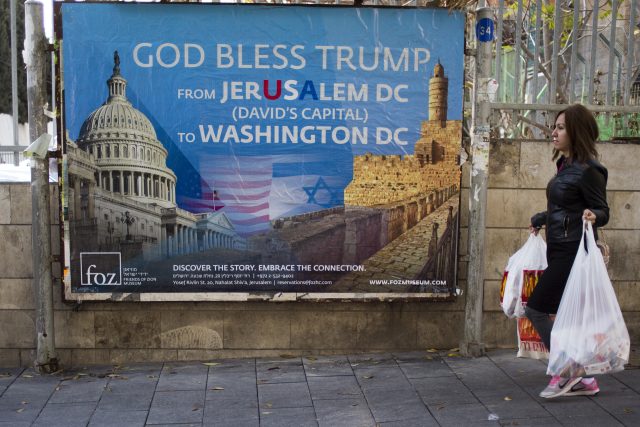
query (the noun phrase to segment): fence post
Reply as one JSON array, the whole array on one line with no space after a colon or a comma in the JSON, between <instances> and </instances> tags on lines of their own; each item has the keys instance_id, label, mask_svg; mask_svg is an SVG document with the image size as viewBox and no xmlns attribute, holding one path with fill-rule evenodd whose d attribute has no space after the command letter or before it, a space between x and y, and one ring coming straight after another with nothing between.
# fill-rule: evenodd
<instances>
[{"instance_id":1,"label":"fence post","mask_svg":"<svg viewBox=\"0 0 640 427\"><path fill-rule=\"evenodd\" d=\"M488 87L491 80L492 42L494 38L494 28L491 8L481 7L476 10L476 49L474 87L472 111L471 150L472 158L469 197L469 222L467 290L465 300L465 313L464 336L459 348L463 355L476 357L485 354L485 346L482 341L483 337L482 319L483 313L484 257L485 227L490 128L489 124L490 108Z\"/></svg>"},{"instance_id":2,"label":"fence post","mask_svg":"<svg viewBox=\"0 0 640 427\"><path fill-rule=\"evenodd\" d=\"M18 100L18 81L17 77L18 73L17 60L17 39L16 4L17 0L10 0L10 22L11 52L11 71L12 93L12 117L13 139L15 147L19 145L19 140L18 125L19 121ZM19 152L15 150L13 162L15 166L19 166Z\"/></svg>"},{"instance_id":3,"label":"fence post","mask_svg":"<svg viewBox=\"0 0 640 427\"><path fill-rule=\"evenodd\" d=\"M35 367L42 373L50 373L58 370L58 361L56 355L54 335L51 240L49 177L49 163L48 154L42 157L35 155L31 157L32 230L33 285L36 305L36 356ZM43 23L43 5L35 0L26 0L25 5L25 47L26 55L29 132L30 140L34 141L47 131L47 121L44 112L47 94L45 74L47 41L44 34Z\"/></svg>"}]
</instances>

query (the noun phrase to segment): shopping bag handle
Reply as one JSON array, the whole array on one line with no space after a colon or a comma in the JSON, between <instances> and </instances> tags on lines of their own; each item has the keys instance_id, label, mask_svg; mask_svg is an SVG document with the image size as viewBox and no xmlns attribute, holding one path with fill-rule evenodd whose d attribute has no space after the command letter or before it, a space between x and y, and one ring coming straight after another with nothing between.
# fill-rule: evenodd
<instances>
[{"instance_id":1,"label":"shopping bag handle","mask_svg":"<svg viewBox=\"0 0 640 427\"><path fill-rule=\"evenodd\" d=\"M592 250L596 251L593 253L598 253L599 249L596 244L594 230L591 222L583 219L583 228L584 226L583 239L584 248L588 253Z\"/></svg>"}]
</instances>

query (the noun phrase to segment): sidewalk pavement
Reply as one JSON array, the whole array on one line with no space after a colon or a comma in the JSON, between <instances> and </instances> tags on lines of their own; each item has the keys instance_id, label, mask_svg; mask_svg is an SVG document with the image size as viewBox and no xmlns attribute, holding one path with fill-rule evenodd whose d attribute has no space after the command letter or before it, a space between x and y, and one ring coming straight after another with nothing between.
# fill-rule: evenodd
<instances>
[{"instance_id":1,"label":"sidewalk pavement","mask_svg":"<svg viewBox=\"0 0 640 427\"><path fill-rule=\"evenodd\" d=\"M238 359L207 362L135 364L124 366L95 366L41 376L31 369L11 368L0 369L0 426L143 426L147 425L216 426L290 426L294 427L425 426L640 426L640 371L637 364L618 374L597 377L602 391L595 397L562 397L548 401L537 396L546 385L545 366L541 361L515 358L515 350L491 350L486 357L473 359L460 357L454 350L447 352L389 353L341 356L293 357L284 355L277 359Z\"/></svg>"}]
</instances>

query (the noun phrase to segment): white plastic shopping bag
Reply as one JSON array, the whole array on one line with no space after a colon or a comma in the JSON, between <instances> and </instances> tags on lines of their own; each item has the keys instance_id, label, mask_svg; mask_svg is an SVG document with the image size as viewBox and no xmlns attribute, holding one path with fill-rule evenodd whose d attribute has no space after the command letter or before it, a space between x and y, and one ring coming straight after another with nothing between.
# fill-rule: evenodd
<instances>
[{"instance_id":1,"label":"white plastic shopping bag","mask_svg":"<svg viewBox=\"0 0 640 427\"><path fill-rule=\"evenodd\" d=\"M547 374L565 377L573 377L617 372L624 369L624 364L628 362L630 347L630 338L613 288L606 269L601 252L596 245L592 228L590 222L585 222L584 238L581 242L564 291L551 335L551 348Z\"/></svg>"},{"instance_id":2,"label":"white plastic shopping bag","mask_svg":"<svg viewBox=\"0 0 640 427\"><path fill-rule=\"evenodd\" d=\"M546 251L546 244L543 238L539 234L535 235L532 233L525 244L513 255L509 258L503 277L500 295L501 299L501 305L504 312L509 318L518 317L524 317L524 306L526 303L526 298L530 295L531 287L535 285L540 274L547 268ZM522 288L526 283L530 286Z\"/></svg>"}]
</instances>

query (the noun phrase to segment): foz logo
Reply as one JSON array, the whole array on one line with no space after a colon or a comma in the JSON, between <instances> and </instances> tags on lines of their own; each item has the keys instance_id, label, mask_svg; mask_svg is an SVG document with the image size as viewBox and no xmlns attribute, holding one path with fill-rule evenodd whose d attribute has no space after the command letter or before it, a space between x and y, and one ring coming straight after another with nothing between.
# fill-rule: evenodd
<instances>
[{"instance_id":1,"label":"foz logo","mask_svg":"<svg viewBox=\"0 0 640 427\"><path fill-rule=\"evenodd\" d=\"M121 262L121 253L117 252L85 252L80 254L81 285L87 286L122 285Z\"/></svg>"}]
</instances>

